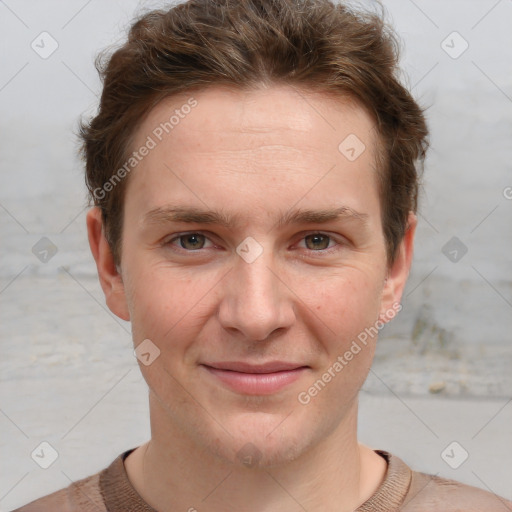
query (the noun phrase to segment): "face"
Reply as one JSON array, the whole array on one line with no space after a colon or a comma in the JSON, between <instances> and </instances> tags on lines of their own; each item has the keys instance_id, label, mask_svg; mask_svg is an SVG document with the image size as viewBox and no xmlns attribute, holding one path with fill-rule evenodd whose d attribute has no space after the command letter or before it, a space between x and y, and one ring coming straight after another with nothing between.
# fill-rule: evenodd
<instances>
[{"instance_id":1,"label":"face","mask_svg":"<svg viewBox=\"0 0 512 512\"><path fill-rule=\"evenodd\" d=\"M410 262L411 227L392 268L387 266L375 165L376 131L372 120L361 107L342 100L284 86L243 92L217 86L195 94L170 97L152 110L137 131L132 149L153 145L128 178L125 200L121 272L117 286L105 286L105 274L102 280L110 309L132 323L134 345L143 347L150 365L138 363L151 392L152 420L187 437L196 446L232 461L251 449L265 465L292 459L344 428L354 418L357 393L369 372L376 341L375 332L396 313ZM168 134L161 127L178 108L178 113Z\"/></svg>"}]
</instances>

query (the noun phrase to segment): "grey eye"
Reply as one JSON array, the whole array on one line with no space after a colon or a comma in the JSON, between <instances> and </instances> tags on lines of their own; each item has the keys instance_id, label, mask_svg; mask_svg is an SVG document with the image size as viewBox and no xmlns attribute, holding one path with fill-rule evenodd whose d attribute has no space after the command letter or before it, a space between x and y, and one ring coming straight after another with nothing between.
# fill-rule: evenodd
<instances>
[{"instance_id":1,"label":"grey eye","mask_svg":"<svg viewBox=\"0 0 512 512\"><path fill-rule=\"evenodd\" d=\"M313 250L320 250L328 248L330 240L329 236L321 234L313 234L307 235L304 239L306 242L306 248ZM309 239L312 243L307 243Z\"/></svg>"},{"instance_id":2,"label":"grey eye","mask_svg":"<svg viewBox=\"0 0 512 512\"><path fill-rule=\"evenodd\" d=\"M180 241L180 245L183 249L194 250L200 249L204 247L204 245L206 238L204 235L197 233L192 233L190 234L182 235L177 239Z\"/></svg>"}]
</instances>

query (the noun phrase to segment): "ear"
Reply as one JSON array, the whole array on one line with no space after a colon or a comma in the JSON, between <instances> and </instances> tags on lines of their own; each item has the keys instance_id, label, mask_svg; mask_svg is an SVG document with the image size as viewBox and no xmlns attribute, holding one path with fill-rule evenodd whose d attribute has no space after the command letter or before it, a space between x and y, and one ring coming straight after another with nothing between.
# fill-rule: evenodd
<instances>
[{"instance_id":1,"label":"ear","mask_svg":"<svg viewBox=\"0 0 512 512\"><path fill-rule=\"evenodd\" d=\"M411 211L408 217L406 231L398 249L395 261L388 269L387 277L383 288L381 302L380 319L384 322L390 321L399 310L398 309L409 273L413 257L414 237L417 224L417 216ZM388 314L390 310L394 311L393 317Z\"/></svg>"},{"instance_id":2,"label":"ear","mask_svg":"<svg viewBox=\"0 0 512 512\"><path fill-rule=\"evenodd\" d=\"M117 271L112 252L104 234L103 221L100 208L95 207L87 212L86 219L89 243L97 268L99 280L105 296L107 305L112 312L120 318L129 322L130 318L126 297L125 290L121 274Z\"/></svg>"}]
</instances>

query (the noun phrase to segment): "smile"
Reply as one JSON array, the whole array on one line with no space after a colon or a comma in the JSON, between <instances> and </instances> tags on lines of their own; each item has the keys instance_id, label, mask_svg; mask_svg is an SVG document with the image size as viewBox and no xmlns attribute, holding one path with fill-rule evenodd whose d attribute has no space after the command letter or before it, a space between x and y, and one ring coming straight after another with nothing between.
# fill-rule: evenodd
<instances>
[{"instance_id":1,"label":"smile","mask_svg":"<svg viewBox=\"0 0 512 512\"><path fill-rule=\"evenodd\" d=\"M216 363L212 366L205 364L201 365L216 379L234 391L239 393L251 395L266 395L274 393L295 382L309 367L276 362L263 365L249 365L245 363Z\"/></svg>"}]
</instances>

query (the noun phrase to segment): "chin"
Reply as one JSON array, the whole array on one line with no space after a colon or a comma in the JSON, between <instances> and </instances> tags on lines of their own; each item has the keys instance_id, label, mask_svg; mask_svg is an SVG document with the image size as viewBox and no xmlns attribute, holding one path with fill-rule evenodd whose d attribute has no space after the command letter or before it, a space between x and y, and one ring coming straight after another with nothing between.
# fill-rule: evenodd
<instances>
[{"instance_id":1,"label":"chin","mask_svg":"<svg viewBox=\"0 0 512 512\"><path fill-rule=\"evenodd\" d=\"M214 426L216 431L213 437L213 441L210 445L205 437L204 440L216 456L231 464L249 469L260 468L268 468L289 463L300 457L314 442L314 434L303 422L300 426L297 421L290 418L285 419L271 415L261 418L250 418L245 415L239 421L232 422L228 425L224 425L231 436L225 431L218 431L218 425Z\"/></svg>"}]
</instances>

